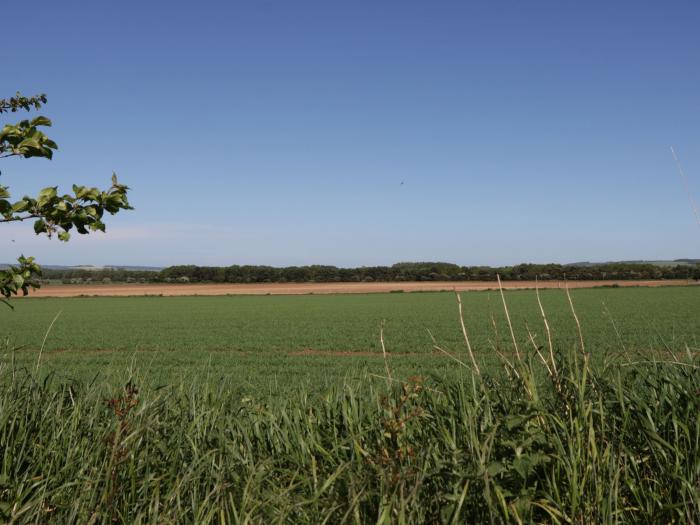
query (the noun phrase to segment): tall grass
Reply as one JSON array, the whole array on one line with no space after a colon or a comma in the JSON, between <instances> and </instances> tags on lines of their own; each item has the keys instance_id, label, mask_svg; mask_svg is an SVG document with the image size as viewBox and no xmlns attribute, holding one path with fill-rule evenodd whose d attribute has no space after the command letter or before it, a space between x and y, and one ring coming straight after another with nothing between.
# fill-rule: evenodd
<instances>
[{"instance_id":1,"label":"tall grass","mask_svg":"<svg viewBox=\"0 0 700 525\"><path fill-rule=\"evenodd\" d=\"M457 523L509 522L602 523L700 523L700 377L695 359L674 363L651 362L594 368L577 352L557 356L558 375L539 374L534 355L525 355L515 374L492 377L475 375L468 381L434 383L416 377L388 388L383 381L348 382L316 400L303 394L272 404L229 396L227 383L200 382L141 392L131 383L107 396L103 384L55 384L50 378L38 383L32 373L4 370L0 398L0 517L11 523Z\"/></svg>"},{"instance_id":2,"label":"tall grass","mask_svg":"<svg viewBox=\"0 0 700 525\"><path fill-rule=\"evenodd\" d=\"M312 398L302 390L285 399L255 399L233 396L232 382L203 379L139 391L146 382L135 370L123 387L95 382L65 383L50 375L42 379L36 370L18 370L11 360L0 361L0 519L10 523L578 523L700 523L700 360L692 353L663 362L647 356L634 362L609 360L593 363L582 343L573 348L539 347L531 336L532 347L509 353L502 348L504 372L491 375L475 366L467 380L393 377L387 355L387 378L366 374Z\"/></svg>"}]
</instances>

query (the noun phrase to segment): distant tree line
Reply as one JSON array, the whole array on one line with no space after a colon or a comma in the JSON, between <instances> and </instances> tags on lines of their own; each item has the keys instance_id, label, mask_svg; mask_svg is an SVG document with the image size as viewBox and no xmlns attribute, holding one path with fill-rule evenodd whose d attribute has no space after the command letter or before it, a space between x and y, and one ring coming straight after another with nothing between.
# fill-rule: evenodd
<instances>
[{"instance_id":1,"label":"distant tree line","mask_svg":"<svg viewBox=\"0 0 700 525\"><path fill-rule=\"evenodd\" d=\"M631 263L614 263L595 265L525 264L504 267L468 266L436 262L420 262L416 263L400 263L389 266L376 266L353 268L343 268L321 265L281 267L242 265L217 267L186 265L168 267L158 272L115 269L87 270L79 269L44 270L44 279L59 280L66 283L133 282L199 282L222 283L349 282L483 281L495 281L497 273L504 280L512 281L523 280L621 280L652 279L700 279L700 265L680 264L673 266Z\"/></svg>"},{"instance_id":2,"label":"distant tree line","mask_svg":"<svg viewBox=\"0 0 700 525\"><path fill-rule=\"evenodd\" d=\"M76 283L80 284L122 282L161 282L158 271L140 271L112 268L85 270L87 269L58 269L42 268L42 278L43 282L60 281L65 284Z\"/></svg>"}]
</instances>

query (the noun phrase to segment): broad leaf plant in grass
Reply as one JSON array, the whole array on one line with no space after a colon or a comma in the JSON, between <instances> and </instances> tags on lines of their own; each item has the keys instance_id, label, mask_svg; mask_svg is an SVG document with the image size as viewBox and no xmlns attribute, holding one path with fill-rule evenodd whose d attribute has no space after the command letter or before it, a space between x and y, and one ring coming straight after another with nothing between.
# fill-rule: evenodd
<instances>
[{"instance_id":1,"label":"broad leaf plant in grass","mask_svg":"<svg viewBox=\"0 0 700 525\"><path fill-rule=\"evenodd\" d=\"M64 242L69 240L71 230L75 229L80 235L96 231L105 231L104 213L114 214L120 211L132 209L127 200L128 187L118 182L117 177L112 175L112 185L106 190L73 184L72 193L59 194L57 186L43 188L36 197L26 196L14 201L8 187L0 184L0 223L19 222L33 220L35 233L54 237ZM52 125L51 120L43 116L37 116L32 119L26 119L14 124L5 124L0 131L0 159L12 157L52 159L54 153L58 148L57 144L46 135L42 129ZM21 292L26 295L30 288L38 288L41 274L41 268L32 257L22 256L17 259L19 265L0 270L0 300L9 305L7 299ZM0 114L37 110L48 101L45 94L27 97L17 93L14 97L0 100Z\"/></svg>"}]
</instances>

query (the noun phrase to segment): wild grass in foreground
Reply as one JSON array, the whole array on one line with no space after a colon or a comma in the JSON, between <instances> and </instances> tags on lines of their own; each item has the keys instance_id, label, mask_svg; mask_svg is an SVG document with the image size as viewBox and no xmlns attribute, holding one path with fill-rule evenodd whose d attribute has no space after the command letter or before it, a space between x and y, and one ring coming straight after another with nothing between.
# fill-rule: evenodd
<instances>
[{"instance_id":1,"label":"wild grass in foreground","mask_svg":"<svg viewBox=\"0 0 700 525\"><path fill-rule=\"evenodd\" d=\"M231 395L228 382L183 383L159 389L139 390L139 377L107 394L103 384L37 382L32 372L20 372L3 362L0 392L0 517L11 523L457 523L545 522L566 523L700 523L700 363L693 355L669 362L609 363L594 367L580 347L564 354L541 347L508 360L503 374L473 373L468 380L425 381L417 377L404 380L370 377L338 386L319 398L302 393L266 402Z\"/></svg>"}]
</instances>

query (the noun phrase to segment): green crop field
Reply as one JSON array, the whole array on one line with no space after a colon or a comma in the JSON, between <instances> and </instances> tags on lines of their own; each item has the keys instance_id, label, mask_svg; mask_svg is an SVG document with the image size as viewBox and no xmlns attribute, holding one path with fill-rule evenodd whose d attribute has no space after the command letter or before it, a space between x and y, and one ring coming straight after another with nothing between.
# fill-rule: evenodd
<instances>
[{"instance_id":1,"label":"green crop field","mask_svg":"<svg viewBox=\"0 0 700 525\"><path fill-rule=\"evenodd\" d=\"M465 347L460 328L456 301L453 293L395 293L389 294L280 296L81 298L14 300L15 310L0 310L0 333L7 335L6 349L14 348L15 362L34 367L39 349L46 336L41 367L67 378L85 378L138 369L144 381L165 384L192 374L236 379L244 391L276 392L304 384L320 390L356 370L367 368L373 373L383 373L379 335L380 322L385 319L385 341L393 365L403 375L462 373L459 365L434 349L428 329L441 347L464 358ZM669 350L676 353L700 346L700 287L610 289L574 289L571 293L587 344L598 359L610 354ZM495 348L506 353L514 351L500 295L493 291L462 293L465 322L478 358L488 366L497 362ZM532 350L527 327L540 345L546 342L535 291L507 291L505 295L519 347ZM564 290L542 290L541 297L558 348L569 348L579 340ZM46 337L52 319L61 313Z\"/></svg>"},{"instance_id":2,"label":"green crop field","mask_svg":"<svg viewBox=\"0 0 700 525\"><path fill-rule=\"evenodd\" d=\"M500 296L496 291L463 293L464 316L481 372L458 363L451 357L468 362L454 293L435 293L317 296L82 298L17 300L0 314L0 330L5 336L0 361L0 523L309 523L698 523L700 516L700 362L698 358L700 287L575 289L571 294L582 330L581 337L564 291L551 289L540 294L555 343L552 359L534 291L505 292L521 360L517 359ZM389 358L385 366L379 338L382 319ZM435 350L428 329L451 356ZM536 359L534 347L543 347L545 364Z\"/></svg>"}]
</instances>

